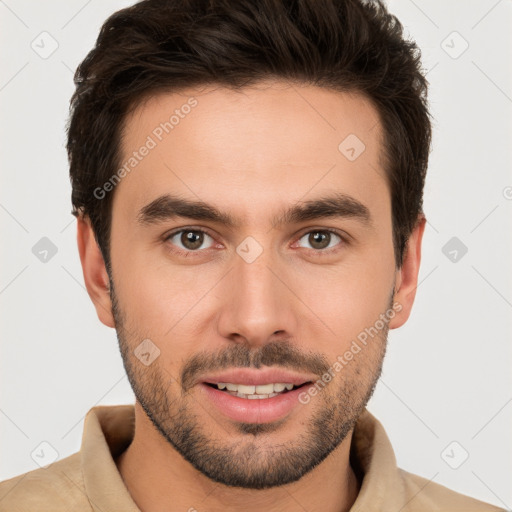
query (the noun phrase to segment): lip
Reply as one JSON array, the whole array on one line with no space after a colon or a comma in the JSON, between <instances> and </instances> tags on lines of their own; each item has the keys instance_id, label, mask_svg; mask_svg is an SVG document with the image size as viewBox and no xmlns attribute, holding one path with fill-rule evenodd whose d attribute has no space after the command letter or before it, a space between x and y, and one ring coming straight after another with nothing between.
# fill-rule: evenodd
<instances>
[{"instance_id":1,"label":"lip","mask_svg":"<svg viewBox=\"0 0 512 512\"><path fill-rule=\"evenodd\" d=\"M240 368L217 373L213 373L201 378L199 382L212 384L223 383L228 383L248 385L262 385L270 383L290 383L296 386L300 386L307 382L313 382L319 377L306 374L302 374L277 368L268 367L261 369Z\"/></svg>"},{"instance_id":2,"label":"lip","mask_svg":"<svg viewBox=\"0 0 512 512\"><path fill-rule=\"evenodd\" d=\"M208 385L202 381L198 386L201 393L207 401L212 403L215 408L223 415L236 422L251 423L269 423L283 419L299 406L302 405L298 398L301 393L305 390L307 386L295 389L271 398L263 399L246 399L235 396Z\"/></svg>"}]
</instances>

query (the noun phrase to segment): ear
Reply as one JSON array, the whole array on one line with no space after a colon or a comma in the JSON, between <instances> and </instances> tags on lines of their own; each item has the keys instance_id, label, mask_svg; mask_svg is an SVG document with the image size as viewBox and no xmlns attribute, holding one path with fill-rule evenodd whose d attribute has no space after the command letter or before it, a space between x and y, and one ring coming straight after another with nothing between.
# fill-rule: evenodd
<instances>
[{"instance_id":1,"label":"ear","mask_svg":"<svg viewBox=\"0 0 512 512\"><path fill-rule=\"evenodd\" d=\"M78 217L77 232L77 241L84 279L87 291L95 307L98 316L101 322L106 326L114 328L115 324L112 312L112 306L110 296L110 287L108 275L102 254L96 241L89 217Z\"/></svg>"},{"instance_id":2,"label":"ear","mask_svg":"<svg viewBox=\"0 0 512 512\"><path fill-rule=\"evenodd\" d=\"M389 324L390 329L401 327L408 319L412 308L416 293L421 257L421 247L422 239L426 223L426 219L424 215L419 216L416 226L410 236L405 249L403 264L396 274L395 281L395 289L394 302L399 303L402 307L390 321Z\"/></svg>"}]
</instances>

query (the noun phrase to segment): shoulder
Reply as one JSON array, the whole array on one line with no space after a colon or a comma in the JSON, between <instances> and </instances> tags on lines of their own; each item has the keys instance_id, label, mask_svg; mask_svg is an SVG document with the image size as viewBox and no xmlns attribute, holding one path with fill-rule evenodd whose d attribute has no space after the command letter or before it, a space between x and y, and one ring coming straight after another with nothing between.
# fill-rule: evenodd
<instances>
[{"instance_id":1,"label":"shoulder","mask_svg":"<svg viewBox=\"0 0 512 512\"><path fill-rule=\"evenodd\" d=\"M503 512L505 509L500 508L452 490L444 486L422 477L408 472L404 470L399 469L406 491L406 495L410 498L404 511L411 512L437 511L442 512Z\"/></svg>"},{"instance_id":2,"label":"shoulder","mask_svg":"<svg viewBox=\"0 0 512 512\"><path fill-rule=\"evenodd\" d=\"M80 453L78 452L46 467L37 469L0 482L0 512L27 512L31 511L46 512L62 512L72 510L76 512L91 512L92 508L87 497L82 476L80 462Z\"/></svg>"}]
</instances>

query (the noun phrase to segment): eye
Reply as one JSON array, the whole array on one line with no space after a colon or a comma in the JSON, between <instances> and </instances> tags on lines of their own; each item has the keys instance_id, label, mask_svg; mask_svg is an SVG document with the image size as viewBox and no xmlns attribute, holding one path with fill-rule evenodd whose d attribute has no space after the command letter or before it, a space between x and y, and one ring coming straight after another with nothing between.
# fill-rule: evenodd
<instances>
[{"instance_id":1,"label":"eye","mask_svg":"<svg viewBox=\"0 0 512 512\"><path fill-rule=\"evenodd\" d=\"M332 248L339 244L339 242L345 242L346 240L339 234L332 230L319 229L310 231L304 235L299 239L298 243L303 240L310 244L311 248L318 252L325 251L330 253Z\"/></svg>"},{"instance_id":2,"label":"eye","mask_svg":"<svg viewBox=\"0 0 512 512\"><path fill-rule=\"evenodd\" d=\"M178 252L198 252L199 249L205 249L209 247L202 247L204 243L208 241L208 239L213 242L213 238L204 231L196 229L182 229L169 234L165 239L165 241L170 241L173 245L177 246L179 250Z\"/></svg>"}]
</instances>

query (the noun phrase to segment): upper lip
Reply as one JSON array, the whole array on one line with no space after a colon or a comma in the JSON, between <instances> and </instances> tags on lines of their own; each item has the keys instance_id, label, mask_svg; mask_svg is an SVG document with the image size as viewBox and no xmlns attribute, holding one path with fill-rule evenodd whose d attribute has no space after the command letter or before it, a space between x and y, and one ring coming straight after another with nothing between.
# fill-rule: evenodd
<instances>
[{"instance_id":1,"label":"upper lip","mask_svg":"<svg viewBox=\"0 0 512 512\"><path fill-rule=\"evenodd\" d=\"M305 383L315 380L317 378L310 375L289 371L282 369L269 367L264 369L259 369L239 368L210 374L200 379L201 382L214 384L221 383L228 383L248 385L262 385L270 383L290 383L299 386Z\"/></svg>"}]
</instances>

